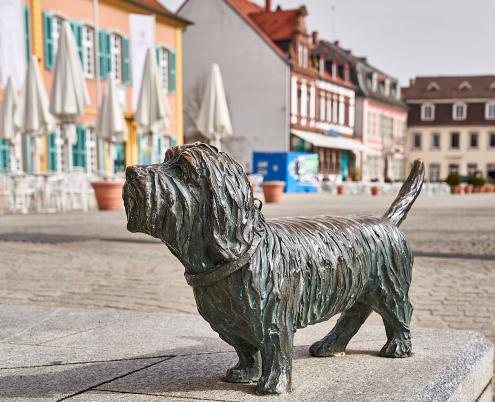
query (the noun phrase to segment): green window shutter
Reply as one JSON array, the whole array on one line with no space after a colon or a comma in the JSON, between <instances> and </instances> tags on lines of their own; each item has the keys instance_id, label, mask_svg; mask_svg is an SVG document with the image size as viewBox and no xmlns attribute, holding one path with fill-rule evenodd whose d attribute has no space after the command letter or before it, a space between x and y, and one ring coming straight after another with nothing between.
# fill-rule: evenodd
<instances>
[{"instance_id":1,"label":"green window shutter","mask_svg":"<svg viewBox=\"0 0 495 402\"><path fill-rule=\"evenodd\" d=\"M29 14L29 10L27 6L25 4L24 9L24 28L25 42L26 58L29 62L31 52L30 47L30 33Z\"/></svg>"},{"instance_id":2,"label":"green window shutter","mask_svg":"<svg viewBox=\"0 0 495 402\"><path fill-rule=\"evenodd\" d=\"M129 39L125 37L122 38L123 62L123 80L125 84L129 84L131 83L130 70L130 64L129 43Z\"/></svg>"},{"instance_id":3,"label":"green window shutter","mask_svg":"<svg viewBox=\"0 0 495 402\"><path fill-rule=\"evenodd\" d=\"M83 55L82 34L82 25L76 21L70 21L70 24L72 32L73 32L77 48L81 64L82 66L84 62Z\"/></svg>"},{"instance_id":4,"label":"green window shutter","mask_svg":"<svg viewBox=\"0 0 495 402\"><path fill-rule=\"evenodd\" d=\"M51 172L56 172L57 170L57 153L58 155L57 146L57 140L56 133L53 132L48 135L48 170Z\"/></svg>"},{"instance_id":5,"label":"green window shutter","mask_svg":"<svg viewBox=\"0 0 495 402\"><path fill-rule=\"evenodd\" d=\"M86 128L82 126L76 126L77 139L76 143L72 146L73 158L73 167L83 167L85 171L87 167L86 158Z\"/></svg>"},{"instance_id":6,"label":"green window shutter","mask_svg":"<svg viewBox=\"0 0 495 402\"><path fill-rule=\"evenodd\" d=\"M116 144L115 145L115 150L114 171L116 172L121 172L125 171L125 144L123 143L118 143Z\"/></svg>"},{"instance_id":7,"label":"green window shutter","mask_svg":"<svg viewBox=\"0 0 495 402\"><path fill-rule=\"evenodd\" d=\"M160 46L156 46L155 49L155 56L157 65L159 65L159 63L161 52L161 48Z\"/></svg>"},{"instance_id":8,"label":"green window shutter","mask_svg":"<svg viewBox=\"0 0 495 402\"><path fill-rule=\"evenodd\" d=\"M105 31L105 47L106 53L105 51L106 65L106 73L105 78L107 77L108 73L110 73L112 69L111 50L111 33L107 31Z\"/></svg>"},{"instance_id":9,"label":"green window shutter","mask_svg":"<svg viewBox=\"0 0 495 402\"><path fill-rule=\"evenodd\" d=\"M162 150L163 143L162 138L160 135L157 140L157 151L156 149L157 154L156 157L159 162L161 160Z\"/></svg>"},{"instance_id":10,"label":"green window shutter","mask_svg":"<svg viewBox=\"0 0 495 402\"><path fill-rule=\"evenodd\" d=\"M2 139L0 139L0 172L8 172L10 169L10 148L9 144L6 140Z\"/></svg>"},{"instance_id":11,"label":"green window shutter","mask_svg":"<svg viewBox=\"0 0 495 402\"><path fill-rule=\"evenodd\" d=\"M169 61L168 59L169 65L168 64L169 71L168 93L175 93L176 89L176 55L175 51L170 50L169 53Z\"/></svg>"},{"instance_id":12,"label":"green window shutter","mask_svg":"<svg viewBox=\"0 0 495 402\"><path fill-rule=\"evenodd\" d=\"M175 136L173 137L171 137L170 140L170 146L173 147L177 145L177 141Z\"/></svg>"},{"instance_id":13,"label":"green window shutter","mask_svg":"<svg viewBox=\"0 0 495 402\"><path fill-rule=\"evenodd\" d=\"M23 137L24 146L23 147L24 153L23 157L24 169L25 173L30 174L34 173L33 172L33 164L32 143L32 139L30 135L26 134Z\"/></svg>"},{"instance_id":14,"label":"green window shutter","mask_svg":"<svg viewBox=\"0 0 495 402\"><path fill-rule=\"evenodd\" d=\"M107 68L107 60L106 53L107 55L106 44L106 32L102 30L98 30L98 49L99 71L99 75L100 79L104 79L106 78L108 69Z\"/></svg>"},{"instance_id":15,"label":"green window shutter","mask_svg":"<svg viewBox=\"0 0 495 402\"><path fill-rule=\"evenodd\" d=\"M54 53L52 32L53 22L53 18L51 14L45 12L43 13L44 29L44 60L45 68L50 70L53 69L54 63Z\"/></svg>"}]
</instances>

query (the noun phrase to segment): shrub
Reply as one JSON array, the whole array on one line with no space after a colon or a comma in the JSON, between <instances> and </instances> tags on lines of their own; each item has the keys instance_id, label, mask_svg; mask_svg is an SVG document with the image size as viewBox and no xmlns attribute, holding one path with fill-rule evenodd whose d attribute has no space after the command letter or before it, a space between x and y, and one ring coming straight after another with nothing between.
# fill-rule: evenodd
<instances>
[{"instance_id":1,"label":"shrub","mask_svg":"<svg viewBox=\"0 0 495 402\"><path fill-rule=\"evenodd\" d=\"M461 176L457 173L453 172L455 173L450 173L445 180L447 184L448 184L451 186L455 186L460 185L461 181Z\"/></svg>"}]
</instances>

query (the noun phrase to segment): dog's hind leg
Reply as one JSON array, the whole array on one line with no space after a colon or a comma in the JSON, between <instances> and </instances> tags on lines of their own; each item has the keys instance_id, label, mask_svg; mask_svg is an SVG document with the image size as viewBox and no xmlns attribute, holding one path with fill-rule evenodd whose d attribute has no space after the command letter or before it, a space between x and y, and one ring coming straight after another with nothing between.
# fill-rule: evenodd
<instances>
[{"instance_id":1,"label":"dog's hind leg","mask_svg":"<svg viewBox=\"0 0 495 402\"><path fill-rule=\"evenodd\" d=\"M411 356L412 351L412 347L410 329L410 322L413 309L406 292L406 296L401 297L397 294L393 295L394 297L386 301L382 299L379 303L373 304L373 308L377 313L381 315L384 323L387 337L387 342L380 351L380 356L398 358Z\"/></svg>"},{"instance_id":2,"label":"dog's hind leg","mask_svg":"<svg viewBox=\"0 0 495 402\"><path fill-rule=\"evenodd\" d=\"M342 313L333 329L322 339L312 344L309 350L313 356L322 357L335 356L344 355L346 347L353 336L357 333L359 329L370 314L372 310L369 305L362 303L356 302L350 309Z\"/></svg>"},{"instance_id":3,"label":"dog's hind leg","mask_svg":"<svg viewBox=\"0 0 495 402\"><path fill-rule=\"evenodd\" d=\"M225 377L226 381L234 383L246 383L259 381L260 373L260 361L258 349L245 341L239 339L235 339L230 335L228 336L220 335L220 338L234 347L239 359L238 363L233 367L228 369Z\"/></svg>"}]
</instances>

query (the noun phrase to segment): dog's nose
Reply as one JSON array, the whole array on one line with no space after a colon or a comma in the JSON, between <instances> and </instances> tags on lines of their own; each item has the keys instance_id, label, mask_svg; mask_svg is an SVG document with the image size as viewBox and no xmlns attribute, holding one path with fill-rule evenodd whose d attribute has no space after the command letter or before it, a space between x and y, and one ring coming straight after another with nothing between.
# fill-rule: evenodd
<instances>
[{"instance_id":1,"label":"dog's nose","mask_svg":"<svg viewBox=\"0 0 495 402\"><path fill-rule=\"evenodd\" d=\"M138 177L139 167L137 166L128 166L126 169L125 173L126 177L126 180L132 180Z\"/></svg>"}]
</instances>

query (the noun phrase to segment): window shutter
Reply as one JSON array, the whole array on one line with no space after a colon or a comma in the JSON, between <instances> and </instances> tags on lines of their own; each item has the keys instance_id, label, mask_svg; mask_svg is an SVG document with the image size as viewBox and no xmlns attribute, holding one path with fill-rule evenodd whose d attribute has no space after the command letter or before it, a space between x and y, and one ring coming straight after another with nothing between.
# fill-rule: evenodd
<instances>
[{"instance_id":1,"label":"window shutter","mask_svg":"<svg viewBox=\"0 0 495 402\"><path fill-rule=\"evenodd\" d=\"M56 134L57 133L53 132L48 135L48 170L51 172L56 172L57 170L57 139Z\"/></svg>"},{"instance_id":2,"label":"window shutter","mask_svg":"<svg viewBox=\"0 0 495 402\"><path fill-rule=\"evenodd\" d=\"M86 171L87 166L86 151L86 128L82 126L76 126L77 142L73 145L72 149L73 155L73 166L83 167Z\"/></svg>"},{"instance_id":3,"label":"window shutter","mask_svg":"<svg viewBox=\"0 0 495 402\"><path fill-rule=\"evenodd\" d=\"M29 14L29 10L27 6L24 6L24 26L25 42L26 58L29 62L31 52L30 47L30 35Z\"/></svg>"},{"instance_id":4,"label":"window shutter","mask_svg":"<svg viewBox=\"0 0 495 402\"><path fill-rule=\"evenodd\" d=\"M130 67L129 46L129 40L126 36L122 38L123 60L123 80L125 84L130 84L131 80L130 75Z\"/></svg>"},{"instance_id":5,"label":"window shutter","mask_svg":"<svg viewBox=\"0 0 495 402\"><path fill-rule=\"evenodd\" d=\"M106 53L105 51L106 65L106 71L105 78L107 77L108 73L110 73L112 69L111 50L111 33L107 31L105 31L105 47Z\"/></svg>"},{"instance_id":6,"label":"window shutter","mask_svg":"<svg viewBox=\"0 0 495 402\"><path fill-rule=\"evenodd\" d=\"M54 64L53 45L52 29L53 21L53 17L49 13L45 12L43 13L44 29L44 58L45 68L51 70Z\"/></svg>"},{"instance_id":7,"label":"window shutter","mask_svg":"<svg viewBox=\"0 0 495 402\"><path fill-rule=\"evenodd\" d=\"M106 43L105 36L106 32L102 30L98 30L98 49L99 71L99 75L100 79L105 79L107 74L107 68L106 61L107 63L106 52Z\"/></svg>"},{"instance_id":8,"label":"window shutter","mask_svg":"<svg viewBox=\"0 0 495 402\"><path fill-rule=\"evenodd\" d=\"M31 135L27 134L26 133L23 137L24 146L23 148L24 152L23 156L24 166L24 171L28 174L32 174L34 169L33 168L33 163L32 144Z\"/></svg>"},{"instance_id":9,"label":"window shutter","mask_svg":"<svg viewBox=\"0 0 495 402\"><path fill-rule=\"evenodd\" d=\"M176 55L175 51L170 50L169 53L169 73L168 92L171 93L175 93L176 89Z\"/></svg>"},{"instance_id":10,"label":"window shutter","mask_svg":"<svg viewBox=\"0 0 495 402\"><path fill-rule=\"evenodd\" d=\"M0 139L0 172L8 172L10 168L10 149L9 145L7 141L3 139Z\"/></svg>"},{"instance_id":11,"label":"window shutter","mask_svg":"<svg viewBox=\"0 0 495 402\"><path fill-rule=\"evenodd\" d=\"M160 46L156 46L155 49L155 56L157 65L159 65L160 62L161 50Z\"/></svg>"},{"instance_id":12,"label":"window shutter","mask_svg":"<svg viewBox=\"0 0 495 402\"><path fill-rule=\"evenodd\" d=\"M82 25L76 21L70 21L70 24L72 32L73 32L77 48L81 64L82 66L84 61L83 56L82 34Z\"/></svg>"}]
</instances>

